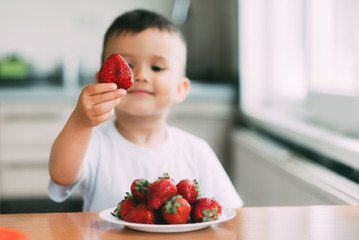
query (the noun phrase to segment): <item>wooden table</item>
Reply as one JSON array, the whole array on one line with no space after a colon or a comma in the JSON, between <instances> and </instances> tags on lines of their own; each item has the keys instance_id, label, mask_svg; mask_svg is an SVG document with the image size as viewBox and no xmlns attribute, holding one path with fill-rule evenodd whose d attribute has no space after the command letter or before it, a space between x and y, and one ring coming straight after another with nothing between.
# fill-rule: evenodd
<instances>
[{"instance_id":1,"label":"wooden table","mask_svg":"<svg viewBox=\"0 0 359 240\"><path fill-rule=\"evenodd\" d=\"M45 239L66 240L77 239L99 239L103 240L112 239L168 239L172 240L181 239L193 239L197 240L204 239L208 240L213 239L227 240L230 239L258 239L262 240L281 239L289 240L298 239L317 239L334 240L359 239L359 206L312 206L308 207L276 207L244 208L236 210L237 214L236 217L226 222L217 224L201 230L183 233L152 233L140 232L128 229L116 224L114 224L101 220L96 212L74 213L25 214L6 214L0 215L0 227L10 228L21 231L27 235L30 239L38 240Z\"/></svg>"}]
</instances>

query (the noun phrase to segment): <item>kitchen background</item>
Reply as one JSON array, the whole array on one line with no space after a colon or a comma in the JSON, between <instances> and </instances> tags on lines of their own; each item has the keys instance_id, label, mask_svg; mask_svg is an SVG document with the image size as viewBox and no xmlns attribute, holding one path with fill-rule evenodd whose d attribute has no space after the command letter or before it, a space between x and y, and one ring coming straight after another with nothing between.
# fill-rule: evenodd
<instances>
[{"instance_id":1,"label":"kitchen background","mask_svg":"<svg viewBox=\"0 0 359 240\"><path fill-rule=\"evenodd\" d=\"M52 203L47 196L47 186L49 178L47 170L48 155L53 141L65 123L75 104L82 87L93 82L94 74L99 69L103 35L115 17L126 11L137 8L145 8L159 12L170 18L180 26L188 42L188 56L187 73L192 82L190 95L184 103L175 106L169 120L170 123L187 130L206 139L214 149L225 166L229 166L228 136L233 120L232 116L236 95L238 74L237 17L237 2L233 0L223 2L203 0L192 1L188 0L158 0L148 1L144 0L126 1L111 0L97 1L70 1L26 0L7 1L1 0L0 21L1 42L0 47L0 213L19 212L76 211L81 209L82 202L78 194L62 204Z\"/></svg>"},{"instance_id":2,"label":"kitchen background","mask_svg":"<svg viewBox=\"0 0 359 240\"><path fill-rule=\"evenodd\" d=\"M47 186L49 179L47 168L48 156L52 143L73 109L83 86L92 82L94 74L100 67L100 59L103 35L110 23L121 13L136 8L144 8L157 11L172 19L182 30L188 43L187 74L192 83L189 97L186 101L175 106L169 118L169 123L189 131L207 140L215 151L247 206L262 206L332 204L359 204L359 162L358 135L355 130L359 123L359 65L359 33L356 29L358 2L350 0L296 0L283 2L278 0L134 0L73 1L31 0L0 0L0 199L0 213L31 212L80 211L82 202L78 194L62 204L54 203L47 198ZM351 94L345 94L338 89L351 90ZM342 76L339 80L334 78L329 81L329 76ZM334 94L328 94L328 89L337 90Z\"/></svg>"}]
</instances>

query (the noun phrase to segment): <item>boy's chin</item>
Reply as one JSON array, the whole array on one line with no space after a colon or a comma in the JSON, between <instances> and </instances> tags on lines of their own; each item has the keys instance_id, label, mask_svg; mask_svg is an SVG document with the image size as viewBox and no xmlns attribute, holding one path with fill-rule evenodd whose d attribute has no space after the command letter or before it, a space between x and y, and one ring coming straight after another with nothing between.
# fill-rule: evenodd
<instances>
[{"instance_id":1,"label":"boy's chin","mask_svg":"<svg viewBox=\"0 0 359 240\"><path fill-rule=\"evenodd\" d=\"M116 116L125 117L129 117L133 118L136 117L140 118L151 117L156 117L154 118L161 117L166 117L168 113L169 109L169 108L164 109L160 110L153 111L148 109L149 108L139 108L128 110L118 108L115 109Z\"/></svg>"}]
</instances>

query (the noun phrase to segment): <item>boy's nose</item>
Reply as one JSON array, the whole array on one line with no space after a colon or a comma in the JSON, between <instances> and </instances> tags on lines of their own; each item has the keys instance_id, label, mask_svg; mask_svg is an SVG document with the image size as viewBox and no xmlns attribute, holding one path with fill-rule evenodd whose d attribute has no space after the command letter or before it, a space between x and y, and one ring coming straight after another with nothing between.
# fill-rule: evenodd
<instances>
[{"instance_id":1,"label":"boy's nose","mask_svg":"<svg viewBox=\"0 0 359 240\"><path fill-rule=\"evenodd\" d=\"M149 81L149 77L146 70L142 67L138 67L140 68L135 69L134 74L134 81L136 82L140 82L142 81L147 82Z\"/></svg>"}]
</instances>

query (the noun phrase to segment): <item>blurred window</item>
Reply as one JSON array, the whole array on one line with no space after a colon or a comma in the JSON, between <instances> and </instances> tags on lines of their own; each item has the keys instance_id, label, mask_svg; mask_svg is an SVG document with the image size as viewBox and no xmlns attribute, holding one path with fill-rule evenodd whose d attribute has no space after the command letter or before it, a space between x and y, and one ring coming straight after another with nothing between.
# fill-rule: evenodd
<instances>
[{"instance_id":1,"label":"blurred window","mask_svg":"<svg viewBox=\"0 0 359 240\"><path fill-rule=\"evenodd\" d=\"M355 0L241 0L239 5L240 49L241 108L249 118L266 127L293 140L329 155L359 167L358 152L353 146L359 143L359 29L357 25L359 21L359 1ZM331 146L349 151L348 156L340 156L332 150L327 150Z\"/></svg>"}]
</instances>

